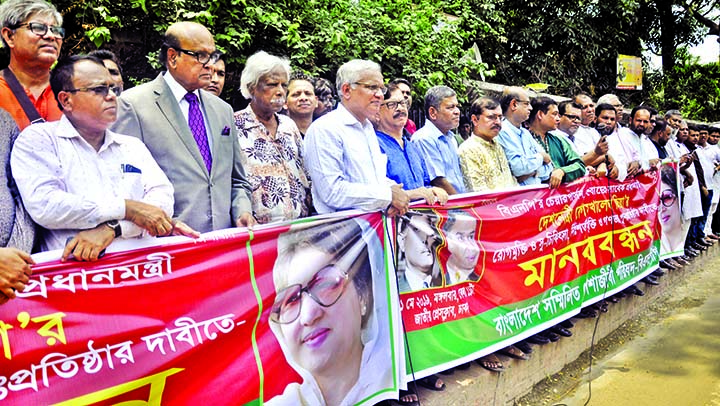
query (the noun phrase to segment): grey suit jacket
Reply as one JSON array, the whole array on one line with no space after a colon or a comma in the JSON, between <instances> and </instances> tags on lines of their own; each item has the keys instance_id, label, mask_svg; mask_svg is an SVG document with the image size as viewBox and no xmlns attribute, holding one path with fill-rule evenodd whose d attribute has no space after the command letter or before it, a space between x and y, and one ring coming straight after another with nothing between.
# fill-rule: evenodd
<instances>
[{"instance_id":1,"label":"grey suit jacket","mask_svg":"<svg viewBox=\"0 0 720 406\"><path fill-rule=\"evenodd\" d=\"M244 212L252 212L250 197L251 190L241 163L241 151L237 138L237 132L233 120L233 111L230 105L204 90L200 90L200 102L209 124L208 137L212 137L211 145L212 163L211 174L207 170L195 140L172 92L161 74L153 81L128 90L118 99L118 118L111 128L115 131L140 138L146 145L175 188L174 216L200 232L234 227L237 218Z\"/></svg>"}]
</instances>

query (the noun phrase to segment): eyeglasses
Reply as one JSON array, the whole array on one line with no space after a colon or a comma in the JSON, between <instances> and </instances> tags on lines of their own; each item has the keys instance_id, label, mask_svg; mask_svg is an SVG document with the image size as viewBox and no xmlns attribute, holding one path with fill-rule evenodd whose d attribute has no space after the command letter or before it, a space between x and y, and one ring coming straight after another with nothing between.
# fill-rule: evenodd
<instances>
[{"instance_id":1,"label":"eyeglasses","mask_svg":"<svg viewBox=\"0 0 720 406\"><path fill-rule=\"evenodd\" d=\"M180 52L184 53L190 56L195 57L198 62L204 66L208 64L214 64L221 58L223 54L219 51L215 51L209 54L205 52L197 52L179 48L172 47Z\"/></svg>"},{"instance_id":2,"label":"eyeglasses","mask_svg":"<svg viewBox=\"0 0 720 406\"><path fill-rule=\"evenodd\" d=\"M665 190L660 196L660 201L664 207L671 207L675 202L677 198L677 196L670 190Z\"/></svg>"},{"instance_id":3,"label":"eyeglasses","mask_svg":"<svg viewBox=\"0 0 720 406\"><path fill-rule=\"evenodd\" d=\"M318 304L323 307L329 307L335 304L343 294L347 286L348 278L348 274L342 271L334 264L330 264L318 271L304 288L301 284L294 284L289 286L277 293L275 301L272 306L270 316L270 320L279 324L286 324L291 323L299 317L302 303L302 295L304 292Z\"/></svg>"},{"instance_id":4,"label":"eyeglasses","mask_svg":"<svg viewBox=\"0 0 720 406\"><path fill-rule=\"evenodd\" d=\"M371 93L375 94L379 91L383 96L385 95L387 91L387 87L383 86L385 85L370 84L362 82L353 82L352 84L356 85L360 85L367 89L371 91Z\"/></svg>"},{"instance_id":5,"label":"eyeglasses","mask_svg":"<svg viewBox=\"0 0 720 406\"><path fill-rule=\"evenodd\" d=\"M41 37L45 36L49 30L54 37L61 39L65 37L65 28L58 26L48 26L47 24L36 22L31 22L29 23L21 24L14 27L11 29L15 30L22 27L27 26L29 30L35 34Z\"/></svg>"},{"instance_id":6,"label":"eyeglasses","mask_svg":"<svg viewBox=\"0 0 720 406\"><path fill-rule=\"evenodd\" d=\"M390 110L396 110L399 106L403 105L406 109L408 107L408 103L406 99L401 101L389 101L384 103L383 106L387 107Z\"/></svg>"},{"instance_id":7,"label":"eyeglasses","mask_svg":"<svg viewBox=\"0 0 720 406\"><path fill-rule=\"evenodd\" d=\"M581 121L581 117L577 115L565 114L562 115L573 121Z\"/></svg>"},{"instance_id":8,"label":"eyeglasses","mask_svg":"<svg viewBox=\"0 0 720 406\"><path fill-rule=\"evenodd\" d=\"M72 93L79 92L92 92L96 95L104 98L107 97L109 92L112 91L115 96L119 96L122 91L122 87L115 85L99 85L101 86L88 87L84 87L72 89L65 89L64 91Z\"/></svg>"}]
</instances>

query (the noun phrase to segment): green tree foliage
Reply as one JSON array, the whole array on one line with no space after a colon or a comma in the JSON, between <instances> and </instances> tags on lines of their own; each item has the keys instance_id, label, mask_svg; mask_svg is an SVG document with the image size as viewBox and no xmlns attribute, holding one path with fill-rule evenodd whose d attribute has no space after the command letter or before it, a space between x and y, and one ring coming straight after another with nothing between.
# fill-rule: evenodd
<instances>
[{"instance_id":1,"label":"green tree foliage","mask_svg":"<svg viewBox=\"0 0 720 406\"><path fill-rule=\"evenodd\" d=\"M204 24L214 33L218 48L225 52L229 75L226 84L232 98L237 98L240 72L247 57L260 50L288 57L294 68L332 80L339 65L353 58L371 59L380 63L386 78L405 77L414 83L416 93L421 94L432 85L444 84L455 88L461 96L466 93L467 79L480 77L480 73L492 73L487 66L466 55L471 40L495 37L502 34L495 29L498 14L491 2L471 12L466 0L445 3L425 0L416 1L404 0L289 0L283 1L205 0L118 0L97 0L91 5L70 0L55 1L63 14L73 16L66 26L71 33L64 48L65 52L82 52L100 46L111 49L119 55L126 72L137 80L146 80L157 75L156 53L160 46L162 33L173 21L190 20ZM445 11L456 12L455 16L449 16Z\"/></svg>"},{"instance_id":2,"label":"green tree foliage","mask_svg":"<svg viewBox=\"0 0 720 406\"><path fill-rule=\"evenodd\" d=\"M682 111L684 117L695 120L707 122L720 122L720 71L720 64L714 63L702 65L697 63L697 59L689 55L686 48L680 48L677 57L678 62L672 71L659 78L656 90L650 102L662 110L677 109Z\"/></svg>"}]
</instances>

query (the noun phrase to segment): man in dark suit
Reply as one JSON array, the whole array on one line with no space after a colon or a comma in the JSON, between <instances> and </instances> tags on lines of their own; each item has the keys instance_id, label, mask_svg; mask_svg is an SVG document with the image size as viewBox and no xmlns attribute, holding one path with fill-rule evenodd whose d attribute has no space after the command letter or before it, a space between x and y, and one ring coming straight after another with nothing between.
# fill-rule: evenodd
<instances>
[{"instance_id":1,"label":"man in dark suit","mask_svg":"<svg viewBox=\"0 0 720 406\"><path fill-rule=\"evenodd\" d=\"M255 222L251 213L250 190L240 158L242 153L237 140L236 129L233 123L233 111L230 105L203 89L210 82L212 73L211 67L220 57L211 34L204 26L191 22L179 22L170 26L165 34L165 42L161 48L160 59L168 69L153 81L124 92L118 100L118 119L113 127L115 131L138 137L144 142L175 188L175 216L196 230L203 232L237 226L252 226Z\"/></svg>"}]
</instances>

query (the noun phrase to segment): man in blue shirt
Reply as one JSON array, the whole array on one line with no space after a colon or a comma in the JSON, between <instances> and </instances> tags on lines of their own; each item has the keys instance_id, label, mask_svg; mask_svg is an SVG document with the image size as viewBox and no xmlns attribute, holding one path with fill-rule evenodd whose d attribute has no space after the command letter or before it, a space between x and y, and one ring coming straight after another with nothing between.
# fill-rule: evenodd
<instances>
[{"instance_id":1,"label":"man in blue shirt","mask_svg":"<svg viewBox=\"0 0 720 406\"><path fill-rule=\"evenodd\" d=\"M527 90L519 87L507 87L503 93L501 105L505 118L497 140L503 148L512 172L520 185L534 185L548 180L553 169L551 158L536 142L529 131L522 124L528 120L532 108Z\"/></svg>"},{"instance_id":2,"label":"man in blue shirt","mask_svg":"<svg viewBox=\"0 0 720 406\"><path fill-rule=\"evenodd\" d=\"M439 201L442 205L447 201L448 195L444 189L431 185L428 173L420 151L417 145L410 139L410 135L405 127L408 119L408 111L409 105L403 94L402 89L391 82L385 95L385 99L381 105L379 114L374 124L381 151L387 156L387 177L402 185L407 192L410 200L425 199L428 204L433 204Z\"/></svg>"},{"instance_id":3,"label":"man in blue shirt","mask_svg":"<svg viewBox=\"0 0 720 406\"><path fill-rule=\"evenodd\" d=\"M426 124L413 135L413 139L417 142L424 156L430 179L432 185L444 189L449 195L466 192L457 152L458 145L454 135L451 130L458 127L460 118L460 110L455 91L446 86L436 86L429 89L425 95L425 110L427 119Z\"/></svg>"}]
</instances>

